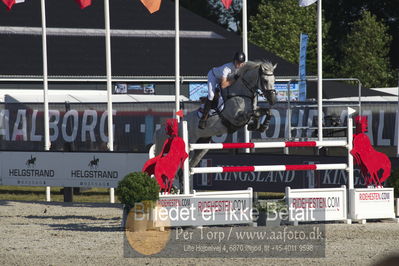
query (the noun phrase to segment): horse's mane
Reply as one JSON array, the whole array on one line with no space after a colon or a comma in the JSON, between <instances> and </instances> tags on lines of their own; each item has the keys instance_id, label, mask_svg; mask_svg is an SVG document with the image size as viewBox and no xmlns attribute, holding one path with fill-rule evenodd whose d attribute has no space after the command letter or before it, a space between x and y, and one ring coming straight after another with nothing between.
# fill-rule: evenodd
<instances>
[{"instance_id":1,"label":"horse's mane","mask_svg":"<svg viewBox=\"0 0 399 266\"><path fill-rule=\"evenodd\" d=\"M247 61L238 71L238 75L240 75L247 72L248 71L257 68L262 65L265 70L273 72L274 68L273 64L270 61L266 60L257 60L255 61Z\"/></svg>"}]
</instances>

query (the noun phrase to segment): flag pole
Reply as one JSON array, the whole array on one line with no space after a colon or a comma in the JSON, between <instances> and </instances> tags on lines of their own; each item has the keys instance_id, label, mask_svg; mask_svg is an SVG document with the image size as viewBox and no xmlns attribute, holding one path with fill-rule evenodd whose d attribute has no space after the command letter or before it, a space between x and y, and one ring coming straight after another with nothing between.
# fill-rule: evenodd
<instances>
[{"instance_id":1,"label":"flag pole","mask_svg":"<svg viewBox=\"0 0 399 266\"><path fill-rule=\"evenodd\" d=\"M323 87L322 78L323 80L322 71L322 0L318 0L317 21L317 52L318 74L318 140L321 141L323 140L323 119L322 106L323 96L322 98Z\"/></svg>"},{"instance_id":2,"label":"flag pole","mask_svg":"<svg viewBox=\"0 0 399 266\"><path fill-rule=\"evenodd\" d=\"M179 117L177 113L180 109L180 38L179 15L179 0L175 0L175 115L174 115L178 121L180 121Z\"/></svg>"},{"instance_id":3,"label":"flag pole","mask_svg":"<svg viewBox=\"0 0 399 266\"><path fill-rule=\"evenodd\" d=\"M399 117L399 68L398 70L398 105L396 118L398 121ZM397 132L397 157L399 157L399 128L397 128L396 127L395 132ZM359 112L360 117L361 116L361 112ZM399 123L398 122L397 127L399 127Z\"/></svg>"},{"instance_id":4,"label":"flag pole","mask_svg":"<svg viewBox=\"0 0 399 266\"><path fill-rule=\"evenodd\" d=\"M110 24L109 0L104 0L104 5L105 27L105 32L106 54L106 67L107 89L107 96L108 130L108 145L107 143L108 150L112 152L114 149L113 143L114 141L113 132L113 128L112 95L112 82L111 59L111 47ZM110 188L110 202L113 203L115 202L114 192L114 188Z\"/></svg>"},{"instance_id":5,"label":"flag pole","mask_svg":"<svg viewBox=\"0 0 399 266\"><path fill-rule=\"evenodd\" d=\"M44 150L49 151L51 146L49 130L49 112L48 89L48 79L47 56L47 50L46 27L46 15L45 0L41 0L41 8L42 30L42 49L43 71L43 85L44 91L43 89L44 107ZM50 192L50 188L48 185L46 188L46 201L51 201Z\"/></svg>"},{"instance_id":6,"label":"flag pole","mask_svg":"<svg viewBox=\"0 0 399 266\"><path fill-rule=\"evenodd\" d=\"M248 52L248 38L247 21L248 23L247 14L247 0L243 0L242 15L242 24L243 34L242 32L243 38L243 52L245 53L246 57L246 61L247 61L249 57Z\"/></svg>"},{"instance_id":7,"label":"flag pole","mask_svg":"<svg viewBox=\"0 0 399 266\"><path fill-rule=\"evenodd\" d=\"M245 52L246 58L246 60L247 62L249 57L248 52L248 47L247 28L247 0L243 0L242 13L242 32L243 50L244 54ZM245 125L244 132L244 137L245 143L249 143L251 138L251 134L250 131L248 131L247 125ZM245 152L246 153L250 153L250 149L246 147Z\"/></svg>"}]
</instances>

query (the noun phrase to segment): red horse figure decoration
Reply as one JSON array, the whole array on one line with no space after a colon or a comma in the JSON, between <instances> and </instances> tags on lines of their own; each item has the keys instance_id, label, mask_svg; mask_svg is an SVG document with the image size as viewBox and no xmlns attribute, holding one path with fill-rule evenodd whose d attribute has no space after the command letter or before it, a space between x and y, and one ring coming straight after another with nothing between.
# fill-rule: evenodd
<instances>
[{"instance_id":1,"label":"red horse figure decoration","mask_svg":"<svg viewBox=\"0 0 399 266\"><path fill-rule=\"evenodd\" d=\"M353 156L356 164L360 166L361 173L364 179L367 186L373 183L375 186L379 186L390 176L391 170L391 163L388 157L384 154L375 150L371 145L369 138L365 133L368 129L367 128L367 116L358 116L355 118L356 128L356 133L353 140L353 148L350 152Z\"/></svg>"},{"instance_id":2,"label":"red horse figure decoration","mask_svg":"<svg viewBox=\"0 0 399 266\"><path fill-rule=\"evenodd\" d=\"M178 170L183 167L184 162L188 156L185 150L185 144L182 138L178 137L178 123L176 119L168 119L166 125L166 129L167 133L170 137L166 140L163 146L161 153L157 156L153 158L148 160L143 167L142 171L146 172L150 175L154 175L160 187L160 190L166 192L170 193L173 184L174 178Z\"/></svg>"}]
</instances>

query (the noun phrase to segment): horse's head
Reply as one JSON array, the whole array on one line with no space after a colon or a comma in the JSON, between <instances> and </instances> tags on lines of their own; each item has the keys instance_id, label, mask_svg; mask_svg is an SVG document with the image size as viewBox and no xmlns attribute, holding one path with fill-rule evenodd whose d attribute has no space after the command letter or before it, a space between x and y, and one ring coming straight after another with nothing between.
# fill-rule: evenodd
<instances>
[{"instance_id":1,"label":"horse's head","mask_svg":"<svg viewBox=\"0 0 399 266\"><path fill-rule=\"evenodd\" d=\"M247 61L238 71L238 75L242 83L232 84L237 86L234 88L239 90L241 88L249 90L253 96L259 93L256 91L260 90L260 94L262 94L268 101L271 105L275 104L276 100L276 93L274 89L275 78L274 74L274 70L277 66L268 61ZM240 92L236 92L237 95L244 95L242 91L238 91Z\"/></svg>"},{"instance_id":2,"label":"horse's head","mask_svg":"<svg viewBox=\"0 0 399 266\"><path fill-rule=\"evenodd\" d=\"M267 61L263 62L259 65L259 82L258 86L259 88L262 92L264 96L268 101L271 105L274 105L276 101L276 92L274 88L275 79L274 72L275 67L276 68L277 64L273 65L271 62Z\"/></svg>"}]
</instances>

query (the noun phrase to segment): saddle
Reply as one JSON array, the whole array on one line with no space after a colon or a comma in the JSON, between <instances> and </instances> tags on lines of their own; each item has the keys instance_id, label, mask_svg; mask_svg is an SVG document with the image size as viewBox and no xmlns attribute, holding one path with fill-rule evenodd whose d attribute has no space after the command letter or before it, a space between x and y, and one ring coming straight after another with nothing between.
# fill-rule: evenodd
<instances>
[{"instance_id":1,"label":"saddle","mask_svg":"<svg viewBox=\"0 0 399 266\"><path fill-rule=\"evenodd\" d=\"M220 94L220 90L215 93L214 99L213 99L211 104L211 108L209 111L209 117L217 115L221 112L222 112L224 106L223 102L224 103L223 99ZM204 97L200 97L200 100L201 106L198 111L198 116L200 119L203 115L204 107L207 100L207 96L202 96Z\"/></svg>"}]
</instances>

